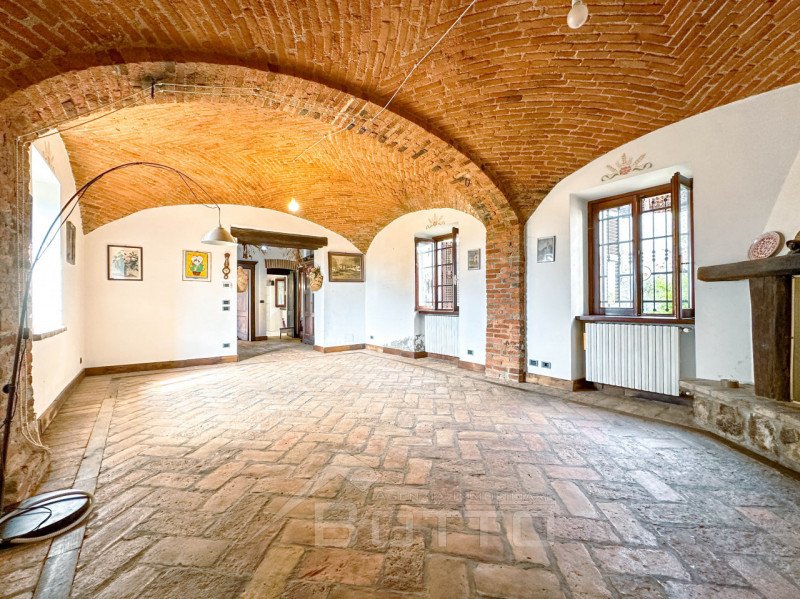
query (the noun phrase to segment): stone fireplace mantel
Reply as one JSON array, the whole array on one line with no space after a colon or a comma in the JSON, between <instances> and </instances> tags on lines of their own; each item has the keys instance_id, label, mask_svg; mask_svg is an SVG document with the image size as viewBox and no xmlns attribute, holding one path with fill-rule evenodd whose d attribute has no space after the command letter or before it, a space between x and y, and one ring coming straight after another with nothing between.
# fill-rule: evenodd
<instances>
[{"instance_id":1,"label":"stone fireplace mantel","mask_svg":"<svg viewBox=\"0 0 800 599\"><path fill-rule=\"evenodd\" d=\"M755 387L755 395L783 401L791 401L791 374L792 277L800 274L800 254L790 254L771 258L712 266L700 267L697 274L699 281L714 282L748 280L750 286Z\"/></svg>"}]
</instances>

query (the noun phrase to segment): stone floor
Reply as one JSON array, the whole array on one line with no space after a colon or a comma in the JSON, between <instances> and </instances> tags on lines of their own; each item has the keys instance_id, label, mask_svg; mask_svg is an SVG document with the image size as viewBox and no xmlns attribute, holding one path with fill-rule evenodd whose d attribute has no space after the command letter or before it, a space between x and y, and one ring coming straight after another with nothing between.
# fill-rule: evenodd
<instances>
[{"instance_id":1,"label":"stone floor","mask_svg":"<svg viewBox=\"0 0 800 599\"><path fill-rule=\"evenodd\" d=\"M264 341L237 341L237 353L240 361L247 360L268 353L275 351L280 351L289 348L294 347L295 344L300 343L300 339L293 339L287 338L279 339L275 338Z\"/></svg>"},{"instance_id":2,"label":"stone floor","mask_svg":"<svg viewBox=\"0 0 800 599\"><path fill-rule=\"evenodd\" d=\"M4 597L181 598L263 597L353 599L493 597L791 599L800 598L800 482L696 432L572 402L566 398L493 384L475 377L367 352L322 355L298 344L235 364L178 371L86 379L65 406L45 435L53 450L52 471L44 489L73 485L96 490L97 510L86 528L52 542L0 552L0 593Z\"/></svg>"}]
</instances>

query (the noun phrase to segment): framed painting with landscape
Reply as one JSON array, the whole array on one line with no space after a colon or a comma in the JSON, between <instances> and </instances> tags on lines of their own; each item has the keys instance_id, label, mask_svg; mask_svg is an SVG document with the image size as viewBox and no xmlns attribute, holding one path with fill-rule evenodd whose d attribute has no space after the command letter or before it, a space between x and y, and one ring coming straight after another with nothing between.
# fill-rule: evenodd
<instances>
[{"instance_id":1,"label":"framed painting with landscape","mask_svg":"<svg viewBox=\"0 0 800 599\"><path fill-rule=\"evenodd\" d=\"M365 282L364 261L364 254L356 253L328 252L329 282Z\"/></svg>"}]
</instances>

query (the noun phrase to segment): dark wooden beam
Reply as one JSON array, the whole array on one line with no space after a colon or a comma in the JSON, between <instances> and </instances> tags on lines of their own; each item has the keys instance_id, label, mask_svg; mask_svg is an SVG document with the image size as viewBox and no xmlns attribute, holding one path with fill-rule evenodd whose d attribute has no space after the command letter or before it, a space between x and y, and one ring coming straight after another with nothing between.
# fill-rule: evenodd
<instances>
[{"instance_id":1,"label":"dark wooden beam","mask_svg":"<svg viewBox=\"0 0 800 599\"><path fill-rule=\"evenodd\" d=\"M791 276L800 275L800 254L788 254L770 258L703 267L698 268L697 276L699 280L708 282L745 280L762 277Z\"/></svg>"},{"instance_id":2,"label":"dark wooden beam","mask_svg":"<svg viewBox=\"0 0 800 599\"><path fill-rule=\"evenodd\" d=\"M327 237L321 237L292 234L232 227L231 230L232 235L237 238L239 243L254 245L264 245L272 247L277 247L314 250L327 246L328 242Z\"/></svg>"},{"instance_id":3,"label":"dark wooden beam","mask_svg":"<svg viewBox=\"0 0 800 599\"><path fill-rule=\"evenodd\" d=\"M791 401L791 373L792 289L792 278L787 276L753 278L749 281L751 302L753 353L756 395L783 401Z\"/></svg>"}]
</instances>

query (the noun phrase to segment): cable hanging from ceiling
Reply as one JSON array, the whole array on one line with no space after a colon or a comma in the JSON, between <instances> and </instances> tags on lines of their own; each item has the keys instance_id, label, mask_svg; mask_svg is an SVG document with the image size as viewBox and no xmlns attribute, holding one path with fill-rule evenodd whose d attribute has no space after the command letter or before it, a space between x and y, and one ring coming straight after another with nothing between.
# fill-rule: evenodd
<instances>
[{"instance_id":1,"label":"cable hanging from ceiling","mask_svg":"<svg viewBox=\"0 0 800 599\"><path fill-rule=\"evenodd\" d=\"M449 27L428 50L414 65L397 88L384 105L380 108L376 114L366 120L367 124L375 120L388 110L389 107L417 69L430 55L452 31L461 21L462 19L477 2L477 0L472 0ZM291 162L295 162L309 151L325 141L331 139L341 133L354 127L356 123L353 117L345 126L323 135L320 139L308 146L292 159Z\"/></svg>"}]
</instances>

